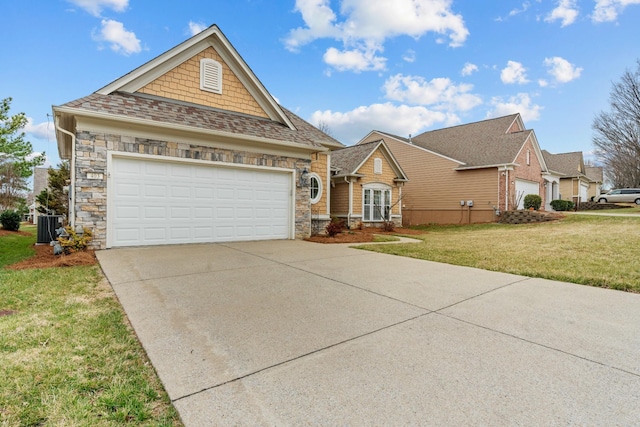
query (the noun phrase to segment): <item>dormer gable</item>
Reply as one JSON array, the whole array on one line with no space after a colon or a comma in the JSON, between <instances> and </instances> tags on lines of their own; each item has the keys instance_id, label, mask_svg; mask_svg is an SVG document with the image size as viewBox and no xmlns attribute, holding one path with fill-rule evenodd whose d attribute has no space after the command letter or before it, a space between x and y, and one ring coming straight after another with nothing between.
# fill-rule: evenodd
<instances>
[{"instance_id":1,"label":"dormer gable","mask_svg":"<svg viewBox=\"0 0 640 427\"><path fill-rule=\"evenodd\" d=\"M108 95L115 92L136 93L204 106L254 116L267 118L281 123L295 131L295 126L279 105L254 74L235 49L215 24L205 30L97 91L98 94Z\"/></svg>"}]
</instances>

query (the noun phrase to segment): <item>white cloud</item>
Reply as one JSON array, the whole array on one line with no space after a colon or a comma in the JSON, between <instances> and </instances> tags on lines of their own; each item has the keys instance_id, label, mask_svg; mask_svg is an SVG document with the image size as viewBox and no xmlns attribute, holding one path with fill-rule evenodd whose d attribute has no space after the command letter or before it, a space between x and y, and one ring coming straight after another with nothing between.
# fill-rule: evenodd
<instances>
[{"instance_id":1,"label":"white cloud","mask_svg":"<svg viewBox=\"0 0 640 427\"><path fill-rule=\"evenodd\" d=\"M381 70L385 70L386 58L375 56L376 49L357 50L359 49L340 51L336 48L330 47L323 56L324 62L340 71L353 71L357 73L364 71Z\"/></svg>"},{"instance_id":2,"label":"white cloud","mask_svg":"<svg viewBox=\"0 0 640 427\"><path fill-rule=\"evenodd\" d=\"M515 96L510 97L507 101L500 97L492 97L491 104L494 108L487 113L487 118L499 117L516 113L520 113L525 122L538 120L540 117L540 113L543 107L533 103L529 95L525 93L520 93Z\"/></svg>"},{"instance_id":3,"label":"white cloud","mask_svg":"<svg viewBox=\"0 0 640 427\"><path fill-rule=\"evenodd\" d=\"M142 50L140 40L136 37L135 33L125 29L123 23L113 20L102 19L101 23L102 27L99 34L94 34L94 40L110 43L110 48L115 52L127 56L133 53L138 53Z\"/></svg>"},{"instance_id":4,"label":"white cloud","mask_svg":"<svg viewBox=\"0 0 640 427\"><path fill-rule=\"evenodd\" d=\"M103 9L111 9L117 12L121 12L125 11L128 6L129 0L66 0L69 2L81 8L87 12L95 16L100 16Z\"/></svg>"},{"instance_id":5,"label":"white cloud","mask_svg":"<svg viewBox=\"0 0 640 427\"><path fill-rule=\"evenodd\" d=\"M561 21L561 26L564 27L570 25L574 23L577 17L579 12L577 8L577 0L558 0L558 5L543 19L547 22L553 22L559 20Z\"/></svg>"},{"instance_id":6,"label":"white cloud","mask_svg":"<svg viewBox=\"0 0 640 427\"><path fill-rule=\"evenodd\" d=\"M549 68L548 73L553 76L557 83L567 83L580 77L583 68L579 67L576 67L568 61L560 57L554 57L545 59L543 64Z\"/></svg>"},{"instance_id":7,"label":"white cloud","mask_svg":"<svg viewBox=\"0 0 640 427\"><path fill-rule=\"evenodd\" d=\"M55 141L55 131L53 123L49 122L44 122L37 124L33 124L33 118L27 117L27 123L24 128L24 132L31 135L36 138L51 141Z\"/></svg>"},{"instance_id":8,"label":"white cloud","mask_svg":"<svg viewBox=\"0 0 640 427\"><path fill-rule=\"evenodd\" d=\"M629 5L640 4L640 0L595 0L596 4L592 16L592 20L595 22L611 22L615 21L620 13Z\"/></svg>"},{"instance_id":9,"label":"white cloud","mask_svg":"<svg viewBox=\"0 0 640 427\"><path fill-rule=\"evenodd\" d=\"M465 64L461 72L461 75L464 76L468 76L472 74L473 72L477 72L478 71L478 67L474 64L470 63L465 63Z\"/></svg>"},{"instance_id":10,"label":"white cloud","mask_svg":"<svg viewBox=\"0 0 640 427\"><path fill-rule=\"evenodd\" d=\"M189 21L188 25L189 29L189 35L194 36L199 33L206 29L207 27L205 24L197 22Z\"/></svg>"},{"instance_id":11,"label":"white cloud","mask_svg":"<svg viewBox=\"0 0 640 427\"><path fill-rule=\"evenodd\" d=\"M443 123L447 125L459 124L459 118L453 114L449 114L438 111L433 111L421 106L410 106L402 105L398 106L390 103L366 105L347 112L317 111L312 114L310 122L314 124L326 123L338 140L348 145L352 144L358 141L372 130L379 130L406 137L410 134L417 134L436 123Z\"/></svg>"},{"instance_id":12,"label":"white cloud","mask_svg":"<svg viewBox=\"0 0 640 427\"><path fill-rule=\"evenodd\" d=\"M396 0L392 2L363 0L342 0L340 6L340 19L331 7L330 0L296 0L295 11L301 13L305 26L291 30L284 42L287 49L297 52L302 46L321 38L330 38L342 42L342 52L362 51L362 55L373 57L383 50L385 40L397 36L406 35L417 39L427 33L431 32L448 37L449 45L453 47L462 46L469 34L462 17L451 10L452 0ZM334 58L339 49L332 47L332 52L324 57ZM372 46L376 49L372 54L369 50ZM368 69L379 69L369 65Z\"/></svg>"},{"instance_id":13,"label":"white cloud","mask_svg":"<svg viewBox=\"0 0 640 427\"><path fill-rule=\"evenodd\" d=\"M514 61L508 61L507 65L508 66L501 71L501 79L503 83L508 84L525 84L530 81L526 78L526 70L521 63Z\"/></svg>"},{"instance_id":14,"label":"white cloud","mask_svg":"<svg viewBox=\"0 0 640 427\"><path fill-rule=\"evenodd\" d=\"M539 86L542 87L547 87L549 84L547 80L545 79L539 79L538 82Z\"/></svg>"},{"instance_id":15,"label":"white cloud","mask_svg":"<svg viewBox=\"0 0 640 427\"><path fill-rule=\"evenodd\" d=\"M403 55L402 59L407 62L411 63L415 62L416 57L416 53L414 50L410 49Z\"/></svg>"},{"instance_id":16,"label":"white cloud","mask_svg":"<svg viewBox=\"0 0 640 427\"><path fill-rule=\"evenodd\" d=\"M400 73L387 79L383 87L386 99L417 105L426 105L433 106L437 110L444 110L452 112L459 111L467 111L481 104L482 101L480 97L469 92L474 88L472 84L463 84L457 85L447 78L437 78L427 81L423 78L418 76L405 76Z\"/></svg>"}]
</instances>

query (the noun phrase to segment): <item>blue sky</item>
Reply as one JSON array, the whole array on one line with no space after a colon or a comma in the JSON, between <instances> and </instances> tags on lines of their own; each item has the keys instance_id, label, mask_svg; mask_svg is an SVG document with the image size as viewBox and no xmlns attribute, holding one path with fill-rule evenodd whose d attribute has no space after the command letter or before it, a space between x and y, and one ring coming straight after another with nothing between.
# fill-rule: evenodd
<instances>
[{"instance_id":1,"label":"blue sky","mask_svg":"<svg viewBox=\"0 0 640 427\"><path fill-rule=\"evenodd\" d=\"M640 0L543 0L484 2L473 0L256 0L159 2L155 0L33 0L4 2L0 26L1 39L0 97L13 97L12 113L23 112L31 119L26 131L37 152L45 151L52 166L59 162L50 116L52 107L90 94L212 24L217 24L269 91L283 105L315 124L323 121L337 139L349 146L374 129L405 136L429 130L520 112L528 129L534 129L542 148L551 152L592 151L591 124L595 114L607 108L611 85L627 69L634 69L640 56Z\"/></svg>"}]
</instances>

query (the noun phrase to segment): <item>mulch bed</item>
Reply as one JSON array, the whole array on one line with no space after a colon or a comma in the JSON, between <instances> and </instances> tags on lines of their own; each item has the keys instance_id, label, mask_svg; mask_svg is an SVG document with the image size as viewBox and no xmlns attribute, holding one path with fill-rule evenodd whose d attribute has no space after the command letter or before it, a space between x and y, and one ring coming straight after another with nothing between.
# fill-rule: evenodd
<instances>
[{"instance_id":1,"label":"mulch bed","mask_svg":"<svg viewBox=\"0 0 640 427\"><path fill-rule=\"evenodd\" d=\"M420 235L426 233L423 231L403 228L399 228L392 232L386 232L377 228L369 227L361 230L357 229L349 230L345 230L333 237L331 237L324 235L318 235L307 238L304 240L319 243L327 244L334 243L362 243L373 242L374 238L374 234L395 235L403 234L406 235Z\"/></svg>"},{"instance_id":2,"label":"mulch bed","mask_svg":"<svg viewBox=\"0 0 640 427\"><path fill-rule=\"evenodd\" d=\"M71 266L92 265L98 263L93 250L89 250L73 253L66 255L53 255L53 247L46 245L34 245L35 255L19 262L5 267L5 269L14 270L20 270L38 268L65 267ZM0 237L15 234L30 236L30 233L19 231L11 231L0 229Z\"/></svg>"}]
</instances>

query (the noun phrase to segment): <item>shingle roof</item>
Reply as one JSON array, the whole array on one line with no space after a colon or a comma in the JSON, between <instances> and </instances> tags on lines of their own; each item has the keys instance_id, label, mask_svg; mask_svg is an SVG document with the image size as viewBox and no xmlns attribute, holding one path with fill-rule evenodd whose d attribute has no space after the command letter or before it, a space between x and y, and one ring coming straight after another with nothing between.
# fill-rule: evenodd
<instances>
[{"instance_id":1,"label":"shingle roof","mask_svg":"<svg viewBox=\"0 0 640 427\"><path fill-rule=\"evenodd\" d=\"M412 138L412 144L465 163L465 167L479 167L513 163L522 147L533 131L529 130L518 131L507 133L519 114L512 115L438 130L425 132Z\"/></svg>"},{"instance_id":2,"label":"shingle roof","mask_svg":"<svg viewBox=\"0 0 640 427\"><path fill-rule=\"evenodd\" d=\"M603 169L602 167L598 167L586 166L585 169L585 173L589 179L593 182L598 182L602 183L603 181Z\"/></svg>"},{"instance_id":3,"label":"shingle roof","mask_svg":"<svg viewBox=\"0 0 640 427\"><path fill-rule=\"evenodd\" d=\"M324 133L285 108L281 108L294 125L296 130L274 120L230 112L194 104L175 101L165 98L145 95L116 92L108 95L94 93L88 96L72 101L61 106L82 111L102 113L116 116L147 120L153 122L173 124L202 129L220 131L235 134L259 137L311 146L344 146L339 142Z\"/></svg>"},{"instance_id":4,"label":"shingle roof","mask_svg":"<svg viewBox=\"0 0 640 427\"><path fill-rule=\"evenodd\" d=\"M331 165L338 170L337 174L338 176L354 174L362 163L375 149L380 144L380 140L356 145L337 150L331 152Z\"/></svg>"},{"instance_id":5,"label":"shingle roof","mask_svg":"<svg viewBox=\"0 0 640 427\"><path fill-rule=\"evenodd\" d=\"M546 150L542 150L543 156L548 167L552 171L560 173L568 177L584 176L580 169L580 168L583 163L583 156L582 152L574 152L554 154L550 153Z\"/></svg>"}]
</instances>

